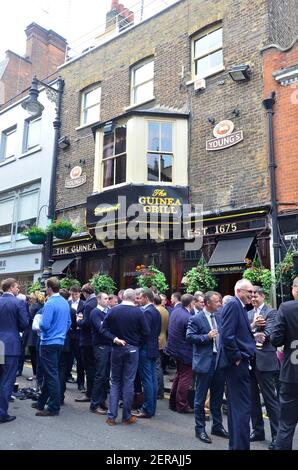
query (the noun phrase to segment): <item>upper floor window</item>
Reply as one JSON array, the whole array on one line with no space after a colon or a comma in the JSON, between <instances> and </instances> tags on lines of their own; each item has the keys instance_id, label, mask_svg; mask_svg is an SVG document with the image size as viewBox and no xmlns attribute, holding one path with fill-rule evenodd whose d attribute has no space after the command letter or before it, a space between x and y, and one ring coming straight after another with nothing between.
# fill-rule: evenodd
<instances>
[{"instance_id":1,"label":"upper floor window","mask_svg":"<svg viewBox=\"0 0 298 470\"><path fill-rule=\"evenodd\" d=\"M2 160L6 159L15 155L16 143L16 139L17 133L16 135L17 126L15 126L2 132L1 139L1 141L0 160Z\"/></svg>"},{"instance_id":2,"label":"upper floor window","mask_svg":"<svg viewBox=\"0 0 298 470\"><path fill-rule=\"evenodd\" d=\"M131 84L131 105L136 104L144 102L154 98L154 60L150 60L137 65L132 69Z\"/></svg>"},{"instance_id":3,"label":"upper floor window","mask_svg":"<svg viewBox=\"0 0 298 470\"><path fill-rule=\"evenodd\" d=\"M103 187L113 186L122 183L126 181L126 126L120 126L111 132L104 134L103 143L103 156L102 160L103 170Z\"/></svg>"},{"instance_id":4,"label":"upper floor window","mask_svg":"<svg viewBox=\"0 0 298 470\"><path fill-rule=\"evenodd\" d=\"M23 152L26 152L39 145L40 145L41 123L41 117L39 116L38 118L25 121L24 135L24 139Z\"/></svg>"},{"instance_id":5,"label":"upper floor window","mask_svg":"<svg viewBox=\"0 0 298 470\"><path fill-rule=\"evenodd\" d=\"M88 89L82 93L81 117L81 125L85 125L99 121L100 117L101 90L101 86L96 86Z\"/></svg>"},{"instance_id":6,"label":"upper floor window","mask_svg":"<svg viewBox=\"0 0 298 470\"><path fill-rule=\"evenodd\" d=\"M193 40L193 73L196 78L204 78L214 74L224 69L223 58L223 38L222 27L217 27L207 32L195 37Z\"/></svg>"},{"instance_id":7,"label":"upper floor window","mask_svg":"<svg viewBox=\"0 0 298 470\"><path fill-rule=\"evenodd\" d=\"M147 158L147 177L148 181L167 182L172 182L173 158L173 140L172 136L173 132L173 124L170 122L166 122L148 121L148 135Z\"/></svg>"},{"instance_id":8,"label":"upper floor window","mask_svg":"<svg viewBox=\"0 0 298 470\"><path fill-rule=\"evenodd\" d=\"M11 191L0 196L0 243L9 242L23 237L22 232L28 227L33 225L36 221L38 212L39 196L39 185L37 182L36 184Z\"/></svg>"}]
</instances>

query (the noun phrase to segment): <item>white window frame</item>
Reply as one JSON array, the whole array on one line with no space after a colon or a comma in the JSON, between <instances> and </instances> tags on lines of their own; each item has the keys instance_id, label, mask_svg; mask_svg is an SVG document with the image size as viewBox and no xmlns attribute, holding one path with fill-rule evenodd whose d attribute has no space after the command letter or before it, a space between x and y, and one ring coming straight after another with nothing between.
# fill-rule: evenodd
<instances>
[{"instance_id":1,"label":"white window frame","mask_svg":"<svg viewBox=\"0 0 298 470\"><path fill-rule=\"evenodd\" d=\"M80 124L81 126L85 126L93 124L94 122L98 122L100 120L101 104L101 84L97 84L90 87L89 87L81 92L81 111ZM99 90L99 101L92 105L88 107L86 107L86 98L87 94L97 89ZM87 113L89 109L96 108L94 107L98 107L98 119L88 122L86 119Z\"/></svg>"},{"instance_id":2,"label":"white window frame","mask_svg":"<svg viewBox=\"0 0 298 470\"><path fill-rule=\"evenodd\" d=\"M6 155L7 149L7 138L12 135L14 134L16 140L17 125L15 125L3 131L1 137L1 142L0 157L0 161L4 161L15 156L16 152L16 147L17 143L15 140L15 146L14 153L10 154L11 155Z\"/></svg>"},{"instance_id":3,"label":"white window frame","mask_svg":"<svg viewBox=\"0 0 298 470\"><path fill-rule=\"evenodd\" d=\"M103 158L103 154L102 152L101 161L101 166L102 170L101 172L102 176L102 180L101 184L103 189L106 189L116 187L125 184L127 180L127 128L126 124L122 124L124 125L122 126L126 128L126 151L115 155L116 142L115 133L117 128L113 129L114 136L113 149L113 155L109 157L105 158ZM113 180L113 184L108 186L104 186L104 163L110 160L112 160L114 163ZM124 156L126 157L126 161L125 174L126 176L124 181L120 183L116 183L116 175L117 159L119 159ZM104 133L103 135L103 143L104 141Z\"/></svg>"},{"instance_id":4,"label":"white window frame","mask_svg":"<svg viewBox=\"0 0 298 470\"><path fill-rule=\"evenodd\" d=\"M148 101L155 98L154 97L154 58L152 57L150 58L138 63L138 64L132 67L131 72L131 106L137 105ZM153 76L137 84L135 82L135 77L136 71L145 66L153 61ZM152 82L152 96L143 100L139 101L136 101L135 97L136 95L136 91L139 87L149 83Z\"/></svg>"},{"instance_id":5,"label":"white window frame","mask_svg":"<svg viewBox=\"0 0 298 470\"><path fill-rule=\"evenodd\" d=\"M35 148L40 146L41 128L41 116L38 116L38 117L31 119L25 121L24 132L23 149L23 153L29 152L31 150ZM34 145L30 146L29 145L29 140L30 126L34 123L39 121L40 123L40 127L39 131L40 133L39 138L39 142Z\"/></svg>"},{"instance_id":6,"label":"white window frame","mask_svg":"<svg viewBox=\"0 0 298 470\"><path fill-rule=\"evenodd\" d=\"M146 135L146 151L145 155L146 161L146 182L150 184L154 184L155 183L161 185L174 185L174 166L175 162L174 141L175 138L174 133L176 132L175 127L175 122L171 120L162 120L157 117L154 119L146 120L146 128L147 126ZM172 152L166 151L155 151L149 149L149 124L153 122L160 124L171 124L172 128ZM159 177L158 181L150 180L148 178L148 154L152 154L159 155ZM172 157L172 181L161 181L161 155L168 155ZM161 127L160 125L159 138L161 142Z\"/></svg>"},{"instance_id":7,"label":"white window frame","mask_svg":"<svg viewBox=\"0 0 298 470\"><path fill-rule=\"evenodd\" d=\"M192 38L192 73L193 79L200 78L206 78L215 74L225 69L224 65L223 46L223 40L221 44L209 49L207 49L197 56L195 55L196 47L196 43L204 38L208 36L216 31L221 30L223 34L223 29L222 24L219 24L207 30L205 30ZM198 61L206 57L210 56L218 51L222 51L222 64L216 67L211 68L207 69L201 73L196 74L196 65Z\"/></svg>"}]
</instances>

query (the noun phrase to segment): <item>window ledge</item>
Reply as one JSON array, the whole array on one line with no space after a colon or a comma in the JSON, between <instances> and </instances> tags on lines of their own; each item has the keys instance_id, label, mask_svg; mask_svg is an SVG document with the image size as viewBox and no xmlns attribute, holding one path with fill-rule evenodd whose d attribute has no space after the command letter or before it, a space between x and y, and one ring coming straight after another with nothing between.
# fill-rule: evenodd
<instances>
[{"instance_id":1,"label":"window ledge","mask_svg":"<svg viewBox=\"0 0 298 470\"><path fill-rule=\"evenodd\" d=\"M4 166L15 161L16 161L16 157L14 156L12 157L10 157L2 161L0 161L0 166Z\"/></svg>"},{"instance_id":2,"label":"window ledge","mask_svg":"<svg viewBox=\"0 0 298 470\"><path fill-rule=\"evenodd\" d=\"M225 71L225 67L222 67L218 69L203 77L195 77L191 80L187 82L186 83L187 86L190 85L194 84L195 81L202 79L208 79L208 78L213 76L223 71Z\"/></svg>"},{"instance_id":3,"label":"window ledge","mask_svg":"<svg viewBox=\"0 0 298 470\"><path fill-rule=\"evenodd\" d=\"M129 106L124 108L125 111L128 111L132 109L136 108L145 104L150 103L150 102L155 100L155 99L154 95L153 97L145 101L135 104Z\"/></svg>"},{"instance_id":4,"label":"window ledge","mask_svg":"<svg viewBox=\"0 0 298 470\"><path fill-rule=\"evenodd\" d=\"M35 153L36 153L42 150L42 147L39 145L35 147L22 154L21 154L19 158L23 158Z\"/></svg>"},{"instance_id":5,"label":"window ledge","mask_svg":"<svg viewBox=\"0 0 298 470\"><path fill-rule=\"evenodd\" d=\"M75 128L76 131L79 131L87 128L90 127L90 128L99 122L101 121L99 120L97 121L96 121L86 124L84 124Z\"/></svg>"}]
</instances>

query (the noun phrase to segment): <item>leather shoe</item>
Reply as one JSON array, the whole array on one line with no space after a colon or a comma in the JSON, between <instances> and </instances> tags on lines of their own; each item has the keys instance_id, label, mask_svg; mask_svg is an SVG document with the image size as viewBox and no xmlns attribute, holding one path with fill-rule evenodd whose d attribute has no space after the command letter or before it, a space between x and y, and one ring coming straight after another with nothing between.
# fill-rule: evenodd
<instances>
[{"instance_id":1,"label":"leather shoe","mask_svg":"<svg viewBox=\"0 0 298 470\"><path fill-rule=\"evenodd\" d=\"M210 438L207 434L206 432L202 432L198 433L196 431L196 437L200 440L205 443L211 444L212 442Z\"/></svg>"},{"instance_id":2,"label":"leather shoe","mask_svg":"<svg viewBox=\"0 0 298 470\"><path fill-rule=\"evenodd\" d=\"M275 450L276 446L276 439L272 439L272 442L269 444L268 449L271 450Z\"/></svg>"},{"instance_id":3,"label":"leather shoe","mask_svg":"<svg viewBox=\"0 0 298 470\"><path fill-rule=\"evenodd\" d=\"M143 418L148 419L152 417L146 413L142 412L138 412L140 413L133 413L133 417L134 416L137 418Z\"/></svg>"},{"instance_id":4,"label":"leather shoe","mask_svg":"<svg viewBox=\"0 0 298 470\"><path fill-rule=\"evenodd\" d=\"M81 397L83 398L75 398L74 402L75 400L75 402L86 403L91 401L90 398L86 397Z\"/></svg>"},{"instance_id":5,"label":"leather shoe","mask_svg":"<svg viewBox=\"0 0 298 470\"><path fill-rule=\"evenodd\" d=\"M44 410L41 410L35 413L35 416L40 416L44 417L51 416L58 416L59 414L59 412L53 412L47 409L42 409Z\"/></svg>"},{"instance_id":6,"label":"leather shoe","mask_svg":"<svg viewBox=\"0 0 298 470\"><path fill-rule=\"evenodd\" d=\"M16 419L16 416L7 415L6 417L0 418L0 423L3 423L10 422Z\"/></svg>"},{"instance_id":7,"label":"leather shoe","mask_svg":"<svg viewBox=\"0 0 298 470\"><path fill-rule=\"evenodd\" d=\"M257 433L254 431L253 431L250 436L250 442L264 441L265 439L265 434L263 433Z\"/></svg>"},{"instance_id":8,"label":"leather shoe","mask_svg":"<svg viewBox=\"0 0 298 470\"><path fill-rule=\"evenodd\" d=\"M211 434L214 435L225 438L229 438L229 433L223 428L225 427L220 427L222 428L217 428L216 430L216 428L211 430Z\"/></svg>"}]
</instances>

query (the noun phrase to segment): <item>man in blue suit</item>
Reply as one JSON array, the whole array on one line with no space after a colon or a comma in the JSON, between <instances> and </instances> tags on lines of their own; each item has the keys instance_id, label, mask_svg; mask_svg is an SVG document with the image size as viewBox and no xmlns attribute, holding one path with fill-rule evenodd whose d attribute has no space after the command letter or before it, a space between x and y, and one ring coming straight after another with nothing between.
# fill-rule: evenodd
<instances>
[{"instance_id":1,"label":"man in blue suit","mask_svg":"<svg viewBox=\"0 0 298 470\"><path fill-rule=\"evenodd\" d=\"M9 399L12 393L18 367L19 357L21 354L21 339L19 333L23 331L29 324L29 317L27 311L25 302L16 298L19 291L17 282L14 278L10 278L3 281L1 287L4 293L0 298L0 423L10 422L17 417L8 415L8 411Z\"/></svg>"},{"instance_id":2,"label":"man in blue suit","mask_svg":"<svg viewBox=\"0 0 298 470\"><path fill-rule=\"evenodd\" d=\"M250 450L250 427L249 427L251 408L251 388L250 363L254 357L256 348L254 338L248 318L246 307L251 301L254 289L251 283L247 279L242 279L235 284L235 295L234 299L224 306L222 313L221 340L221 344L218 364L220 368L225 368L228 394L228 422L230 438L229 446L230 450Z\"/></svg>"},{"instance_id":3,"label":"man in blue suit","mask_svg":"<svg viewBox=\"0 0 298 470\"><path fill-rule=\"evenodd\" d=\"M204 309L190 317L186 334L186 338L193 346L193 353L192 368L196 374L196 389L194 406L196 427L195 425L196 437L206 444L212 442L205 429L205 412L204 407L208 391L210 388L210 408L213 422L211 434L217 435L228 439L229 435L223 427L221 409L223 398L225 378L224 370L216 368L219 340L221 318L216 313L221 306L221 296L218 292L210 291L204 294Z\"/></svg>"}]
</instances>

